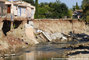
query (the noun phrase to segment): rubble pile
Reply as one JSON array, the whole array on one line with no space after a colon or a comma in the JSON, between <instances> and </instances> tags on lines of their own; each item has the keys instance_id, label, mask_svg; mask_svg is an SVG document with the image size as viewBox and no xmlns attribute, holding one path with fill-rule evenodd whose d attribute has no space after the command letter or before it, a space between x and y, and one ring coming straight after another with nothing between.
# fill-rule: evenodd
<instances>
[{"instance_id":1,"label":"rubble pile","mask_svg":"<svg viewBox=\"0 0 89 60\"><path fill-rule=\"evenodd\" d=\"M68 34L60 33L51 33L45 32L41 30L37 30L36 35L37 39L42 42L42 40L47 40L45 42L49 41L47 42L55 42L56 43L61 42L59 43L67 41L65 42L68 43L68 46L64 46L67 47L76 47L80 45L88 45L89 39L89 35L83 33L79 34L77 34L70 32Z\"/></svg>"},{"instance_id":2,"label":"rubble pile","mask_svg":"<svg viewBox=\"0 0 89 60\"><path fill-rule=\"evenodd\" d=\"M39 40L43 38L41 36L43 36L46 40L50 42L55 42L56 41L58 42L58 41L66 41L67 40L67 37L62 34L62 33L53 33L53 34L52 33L51 34L47 32L45 32L41 30L38 30L36 31L36 35L38 39L40 37L40 39ZM41 34L41 35L40 34ZM39 36L40 35L40 36Z\"/></svg>"}]
</instances>

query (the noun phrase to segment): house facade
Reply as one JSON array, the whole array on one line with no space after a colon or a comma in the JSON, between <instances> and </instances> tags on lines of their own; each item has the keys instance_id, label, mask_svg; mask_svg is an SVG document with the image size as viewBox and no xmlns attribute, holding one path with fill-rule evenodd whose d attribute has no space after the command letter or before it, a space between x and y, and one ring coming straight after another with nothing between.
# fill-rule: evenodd
<instances>
[{"instance_id":1,"label":"house facade","mask_svg":"<svg viewBox=\"0 0 89 60\"><path fill-rule=\"evenodd\" d=\"M35 9L35 7L28 3L23 1L12 1L14 2L8 1L4 1L3 4L4 4L3 7L5 5L6 8L3 10L6 10L6 16L9 17L12 15L14 15L14 17L21 17L34 19ZM1 8L0 10L2 10ZM0 3L1 4L1 1ZM0 6L1 6L2 5L0 5ZM0 15L1 15L1 14L0 13Z\"/></svg>"},{"instance_id":2,"label":"house facade","mask_svg":"<svg viewBox=\"0 0 89 60\"><path fill-rule=\"evenodd\" d=\"M4 0L0 0L0 17L5 15L6 14L6 10L5 1Z\"/></svg>"},{"instance_id":3,"label":"house facade","mask_svg":"<svg viewBox=\"0 0 89 60\"><path fill-rule=\"evenodd\" d=\"M73 14L73 18L76 19L81 19L82 18L83 10L75 10Z\"/></svg>"}]
</instances>

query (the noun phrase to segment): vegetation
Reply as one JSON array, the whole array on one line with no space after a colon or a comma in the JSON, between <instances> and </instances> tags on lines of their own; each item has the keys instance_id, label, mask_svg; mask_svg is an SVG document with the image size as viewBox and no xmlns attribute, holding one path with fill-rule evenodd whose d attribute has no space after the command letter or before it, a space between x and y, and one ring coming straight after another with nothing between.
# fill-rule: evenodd
<instances>
[{"instance_id":1,"label":"vegetation","mask_svg":"<svg viewBox=\"0 0 89 60\"><path fill-rule=\"evenodd\" d=\"M76 3L75 9L76 8L78 11L80 9L77 2Z\"/></svg>"},{"instance_id":2,"label":"vegetation","mask_svg":"<svg viewBox=\"0 0 89 60\"><path fill-rule=\"evenodd\" d=\"M38 18L55 18L53 19L58 18L62 18L66 16L69 17L71 17L71 13L68 9L68 8L65 4L60 2L61 1L56 1L58 2L55 2L51 3L53 2L47 3L40 3L39 6L38 11L39 9L38 14Z\"/></svg>"},{"instance_id":3,"label":"vegetation","mask_svg":"<svg viewBox=\"0 0 89 60\"><path fill-rule=\"evenodd\" d=\"M83 14L84 15L83 18L86 22L89 22L89 0L83 0L82 4Z\"/></svg>"},{"instance_id":4,"label":"vegetation","mask_svg":"<svg viewBox=\"0 0 89 60\"><path fill-rule=\"evenodd\" d=\"M53 19L57 18L61 18L66 17L64 16L71 17L72 16L72 12L71 11L73 10L69 10L67 6L66 5L66 4L60 2L60 0L56 0L56 2L44 3L42 3L38 4L38 0L35 0L35 4L34 4L34 0L22 0L27 2L35 5L36 9L35 19L36 18L55 18Z\"/></svg>"},{"instance_id":5,"label":"vegetation","mask_svg":"<svg viewBox=\"0 0 89 60\"><path fill-rule=\"evenodd\" d=\"M74 5L73 7L73 11L77 10L81 9L80 8L77 2L76 3L75 7Z\"/></svg>"},{"instance_id":6,"label":"vegetation","mask_svg":"<svg viewBox=\"0 0 89 60\"><path fill-rule=\"evenodd\" d=\"M89 0L83 0L82 3L82 8L85 9L85 7L88 3L89 5Z\"/></svg>"},{"instance_id":7,"label":"vegetation","mask_svg":"<svg viewBox=\"0 0 89 60\"><path fill-rule=\"evenodd\" d=\"M35 0L35 5L36 9L35 18L38 18L38 0Z\"/></svg>"},{"instance_id":8,"label":"vegetation","mask_svg":"<svg viewBox=\"0 0 89 60\"><path fill-rule=\"evenodd\" d=\"M68 14L69 18L72 18L73 11L71 10L73 9L69 9Z\"/></svg>"}]
</instances>

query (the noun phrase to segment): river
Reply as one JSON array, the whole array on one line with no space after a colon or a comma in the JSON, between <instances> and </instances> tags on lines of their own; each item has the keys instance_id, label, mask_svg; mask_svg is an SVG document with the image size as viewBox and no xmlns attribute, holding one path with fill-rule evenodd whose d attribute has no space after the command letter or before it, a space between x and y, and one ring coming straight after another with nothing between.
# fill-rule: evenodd
<instances>
[{"instance_id":1,"label":"river","mask_svg":"<svg viewBox=\"0 0 89 60\"><path fill-rule=\"evenodd\" d=\"M57 44L45 43L47 44L42 43L44 44L39 44L30 48L27 49L23 52L22 53L15 56L8 57L2 58L0 58L0 60L53 60L57 58L57 59L61 59L62 60L61 58L65 59L64 54L65 56L64 52L65 50L69 50L70 49L61 48L67 44L63 43L59 43Z\"/></svg>"},{"instance_id":2,"label":"river","mask_svg":"<svg viewBox=\"0 0 89 60\"><path fill-rule=\"evenodd\" d=\"M73 41L68 42L64 41L66 42L56 43L58 42L54 43L49 42L45 43L41 43L32 47L27 48L29 49L22 50L22 52L17 53L16 56L12 56L3 58L0 58L0 60L67 60L68 57L64 55L67 55L63 52L68 51L73 49L69 48L65 48L66 46L70 44L71 45L75 45L80 43L78 42L83 43L89 42L87 41L82 41L76 42L78 41L73 42Z\"/></svg>"}]
</instances>

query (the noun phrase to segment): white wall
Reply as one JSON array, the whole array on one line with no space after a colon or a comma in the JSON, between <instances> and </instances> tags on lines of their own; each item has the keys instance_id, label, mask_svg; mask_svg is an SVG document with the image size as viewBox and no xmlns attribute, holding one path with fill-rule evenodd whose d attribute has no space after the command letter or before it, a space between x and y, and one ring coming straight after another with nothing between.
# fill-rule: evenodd
<instances>
[{"instance_id":1,"label":"white wall","mask_svg":"<svg viewBox=\"0 0 89 60\"><path fill-rule=\"evenodd\" d=\"M35 9L36 8L29 7L25 8L27 7L21 7L14 5L13 8L14 14L15 16L24 17L28 17L32 19L34 19Z\"/></svg>"},{"instance_id":2,"label":"white wall","mask_svg":"<svg viewBox=\"0 0 89 60\"><path fill-rule=\"evenodd\" d=\"M27 7L27 17L31 17L29 18L34 19L35 9L36 8Z\"/></svg>"},{"instance_id":3,"label":"white wall","mask_svg":"<svg viewBox=\"0 0 89 60\"><path fill-rule=\"evenodd\" d=\"M26 15L27 17L31 17L31 8L27 7L26 11Z\"/></svg>"},{"instance_id":4,"label":"white wall","mask_svg":"<svg viewBox=\"0 0 89 60\"><path fill-rule=\"evenodd\" d=\"M22 17L26 17L26 8L22 7L21 10L21 15Z\"/></svg>"},{"instance_id":5,"label":"white wall","mask_svg":"<svg viewBox=\"0 0 89 60\"><path fill-rule=\"evenodd\" d=\"M34 19L35 11L34 7L33 10L31 7L31 18Z\"/></svg>"},{"instance_id":6,"label":"white wall","mask_svg":"<svg viewBox=\"0 0 89 60\"><path fill-rule=\"evenodd\" d=\"M18 14L18 7L16 6L14 6L13 10L14 8L14 15L17 16Z\"/></svg>"},{"instance_id":7,"label":"white wall","mask_svg":"<svg viewBox=\"0 0 89 60\"><path fill-rule=\"evenodd\" d=\"M25 17L26 17L26 8L24 7L18 7L18 12L17 10L18 16Z\"/></svg>"}]
</instances>

